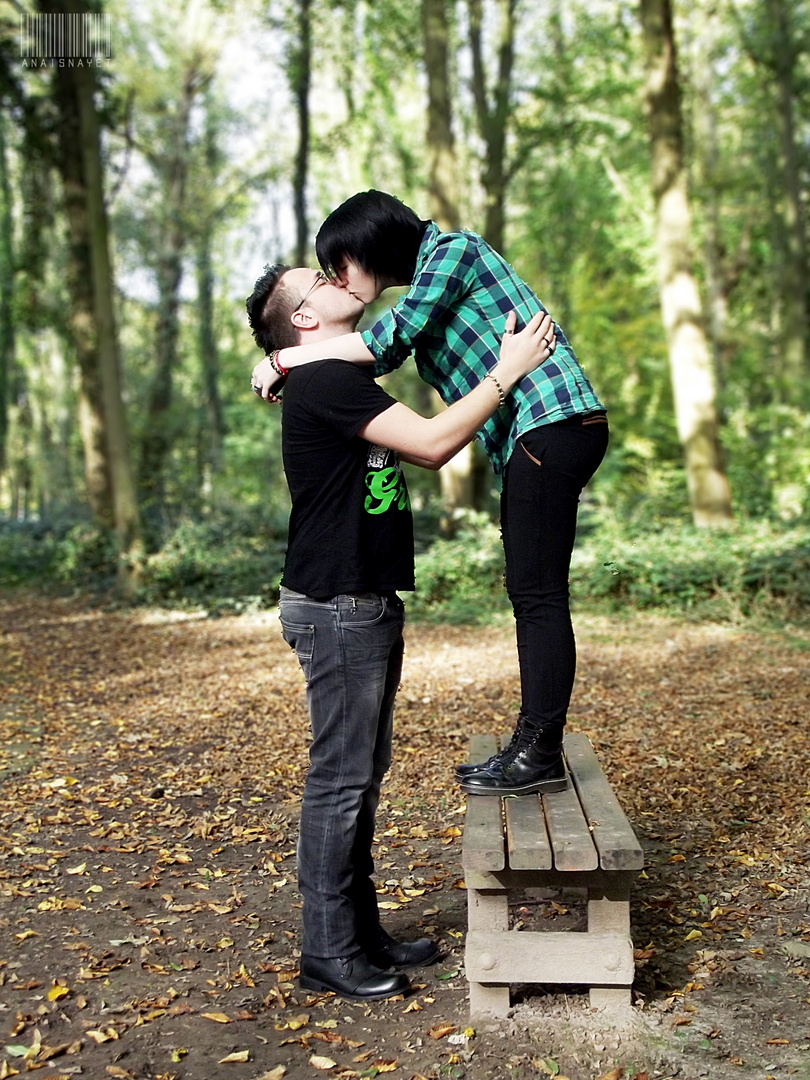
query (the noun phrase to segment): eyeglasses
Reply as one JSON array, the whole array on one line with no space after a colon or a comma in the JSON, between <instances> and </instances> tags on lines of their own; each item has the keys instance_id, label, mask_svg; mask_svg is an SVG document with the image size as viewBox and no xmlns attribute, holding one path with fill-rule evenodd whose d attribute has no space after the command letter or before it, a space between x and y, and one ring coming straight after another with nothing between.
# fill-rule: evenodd
<instances>
[{"instance_id":1,"label":"eyeglasses","mask_svg":"<svg viewBox=\"0 0 810 1080\"><path fill-rule=\"evenodd\" d=\"M297 312L305 303L315 289L320 285L327 282L329 280L324 272L318 271L314 282L304 295L298 305L293 309L293 313Z\"/></svg>"}]
</instances>

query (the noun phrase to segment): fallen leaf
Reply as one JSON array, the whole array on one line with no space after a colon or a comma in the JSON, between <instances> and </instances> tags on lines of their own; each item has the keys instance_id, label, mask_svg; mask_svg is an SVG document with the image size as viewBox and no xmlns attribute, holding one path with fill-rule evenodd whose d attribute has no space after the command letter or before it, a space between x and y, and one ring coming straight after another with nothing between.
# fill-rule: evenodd
<instances>
[{"instance_id":1,"label":"fallen leaf","mask_svg":"<svg viewBox=\"0 0 810 1080\"><path fill-rule=\"evenodd\" d=\"M448 1035L456 1030L456 1026L448 1023L437 1025L428 1030L427 1034L434 1039L438 1040Z\"/></svg>"},{"instance_id":2,"label":"fallen leaf","mask_svg":"<svg viewBox=\"0 0 810 1080\"><path fill-rule=\"evenodd\" d=\"M289 1028L291 1030L298 1030L306 1025L309 1021L309 1014L300 1014L289 1019L283 1027Z\"/></svg>"},{"instance_id":3,"label":"fallen leaf","mask_svg":"<svg viewBox=\"0 0 810 1080\"><path fill-rule=\"evenodd\" d=\"M269 1071L256 1078L256 1080L282 1080L286 1072L286 1067L282 1063Z\"/></svg>"},{"instance_id":4,"label":"fallen leaf","mask_svg":"<svg viewBox=\"0 0 810 1080\"><path fill-rule=\"evenodd\" d=\"M202 1017L215 1022L224 1024L232 1022L231 1018L222 1012L208 1012L200 1014Z\"/></svg>"},{"instance_id":5,"label":"fallen leaf","mask_svg":"<svg viewBox=\"0 0 810 1080\"><path fill-rule=\"evenodd\" d=\"M62 982L55 980L47 995L49 1001L54 1002L70 994L70 988Z\"/></svg>"},{"instance_id":6,"label":"fallen leaf","mask_svg":"<svg viewBox=\"0 0 810 1080\"><path fill-rule=\"evenodd\" d=\"M336 1067L336 1062L327 1057L319 1055L313 1055L309 1060L309 1064L320 1070L328 1070Z\"/></svg>"},{"instance_id":7,"label":"fallen leaf","mask_svg":"<svg viewBox=\"0 0 810 1080\"><path fill-rule=\"evenodd\" d=\"M241 1051L235 1051L221 1059L219 1059L219 1063L233 1063L246 1062L249 1060L250 1050L243 1050Z\"/></svg>"},{"instance_id":8,"label":"fallen leaf","mask_svg":"<svg viewBox=\"0 0 810 1080\"><path fill-rule=\"evenodd\" d=\"M118 1033L112 1027L108 1027L105 1031L99 1030L87 1030L86 1035L98 1044L102 1044L108 1041L119 1039Z\"/></svg>"}]
</instances>

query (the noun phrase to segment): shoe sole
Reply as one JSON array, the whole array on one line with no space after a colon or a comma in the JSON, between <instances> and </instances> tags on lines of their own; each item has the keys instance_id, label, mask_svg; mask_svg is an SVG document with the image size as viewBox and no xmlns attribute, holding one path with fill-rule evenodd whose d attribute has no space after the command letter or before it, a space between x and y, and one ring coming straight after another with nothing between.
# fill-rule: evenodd
<instances>
[{"instance_id":1,"label":"shoe sole","mask_svg":"<svg viewBox=\"0 0 810 1080\"><path fill-rule=\"evenodd\" d=\"M298 981L300 988L320 993L329 992L343 999L355 1001L366 1001L381 1000L398 996L407 992L408 986L392 992L369 994L364 993L358 994L342 989L338 989L320 980L299 976Z\"/></svg>"},{"instance_id":2,"label":"shoe sole","mask_svg":"<svg viewBox=\"0 0 810 1080\"><path fill-rule=\"evenodd\" d=\"M523 785L495 787L487 789L476 786L471 786L463 781L459 782L461 789L465 794L487 796L505 796L510 795L515 796L533 794L545 794L565 790L568 786L567 778L555 779L535 782Z\"/></svg>"}]
</instances>

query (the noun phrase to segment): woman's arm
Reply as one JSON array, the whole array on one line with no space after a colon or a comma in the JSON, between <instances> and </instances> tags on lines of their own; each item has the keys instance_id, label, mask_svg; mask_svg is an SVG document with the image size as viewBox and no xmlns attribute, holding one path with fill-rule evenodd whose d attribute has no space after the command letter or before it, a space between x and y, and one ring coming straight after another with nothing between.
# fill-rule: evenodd
<instances>
[{"instance_id":1,"label":"woman's arm","mask_svg":"<svg viewBox=\"0 0 810 1080\"><path fill-rule=\"evenodd\" d=\"M475 275L475 255L468 237L461 233L440 235L433 244L433 250L411 284L409 291L398 300L394 308L384 312L372 326L360 335L375 360L374 376L387 373L402 365L426 331L437 336L443 336L448 311L457 306L470 291ZM494 332L500 333L499 325Z\"/></svg>"},{"instance_id":2,"label":"woman's arm","mask_svg":"<svg viewBox=\"0 0 810 1080\"><path fill-rule=\"evenodd\" d=\"M282 349L278 355L278 360L282 367L289 368L322 359L339 359L359 363L372 363L375 359L363 341L360 333L355 332L328 339ZM257 394L266 400L278 401L277 397L270 392L270 387L278 381L278 375L273 369L267 356L254 367L252 374L252 382Z\"/></svg>"},{"instance_id":3,"label":"woman's arm","mask_svg":"<svg viewBox=\"0 0 810 1080\"><path fill-rule=\"evenodd\" d=\"M509 392L516 382L548 358L555 346L554 325L548 313L538 312L520 333L514 335L515 313L511 312L508 317L498 362L477 386L438 415L425 418L399 402L377 415L358 432L363 439L396 450L404 460L431 469L438 469L467 444L492 413L502 404L501 397Z\"/></svg>"},{"instance_id":4,"label":"woman's arm","mask_svg":"<svg viewBox=\"0 0 810 1080\"><path fill-rule=\"evenodd\" d=\"M359 331L324 340L291 347L280 350L279 361L283 367L290 368L321 359L340 359L360 363L373 363L373 357L363 341Z\"/></svg>"}]
</instances>

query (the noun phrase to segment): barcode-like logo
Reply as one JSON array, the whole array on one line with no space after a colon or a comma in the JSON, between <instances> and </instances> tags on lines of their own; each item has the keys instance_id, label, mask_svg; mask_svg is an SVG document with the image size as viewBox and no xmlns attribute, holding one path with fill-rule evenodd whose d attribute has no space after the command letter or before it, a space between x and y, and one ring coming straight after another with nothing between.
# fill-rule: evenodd
<instances>
[{"instance_id":1,"label":"barcode-like logo","mask_svg":"<svg viewBox=\"0 0 810 1080\"><path fill-rule=\"evenodd\" d=\"M112 28L110 14L83 13L25 14L20 16L20 57L45 60L84 59L100 60L112 57Z\"/></svg>"}]
</instances>

